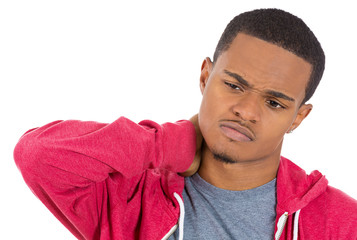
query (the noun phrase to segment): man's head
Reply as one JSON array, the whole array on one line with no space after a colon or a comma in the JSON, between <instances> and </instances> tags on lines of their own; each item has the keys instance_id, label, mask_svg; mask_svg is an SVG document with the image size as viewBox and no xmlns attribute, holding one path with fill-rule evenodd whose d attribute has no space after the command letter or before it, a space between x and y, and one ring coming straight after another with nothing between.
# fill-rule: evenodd
<instances>
[{"instance_id":1,"label":"man's head","mask_svg":"<svg viewBox=\"0 0 357 240\"><path fill-rule=\"evenodd\" d=\"M216 159L228 163L254 161L262 159L277 159L280 155L281 147L285 133L298 127L311 110L313 105L304 103L314 91L322 75L324 63L323 52L318 42L306 25L299 19L292 15L280 10L272 9L270 10L258 10L242 14L233 19L228 25L219 42L215 53L213 64L209 58L204 59L201 71L200 84L203 97L199 115L199 124L208 150Z\"/></svg>"},{"instance_id":2,"label":"man's head","mask_svg":"<svg viewBox=\"0 0 357 240\"><path fill-rule=\"evenodd\" d=\"M213 59L213 63L215 63L219 56L230 47L232 42L239 32L242 32L277 45L287 50L304 59L313 66L310 79L306 87L305 97L301 104L303 104L311 98L317 87L323 75L325 63L325 56L320 44L316 37L306 24L299 18L285 11L277 9L260 9L240 14L232 19L230 23L228 24L219 41L216 48Z\"/></svg>"}]
</instances>

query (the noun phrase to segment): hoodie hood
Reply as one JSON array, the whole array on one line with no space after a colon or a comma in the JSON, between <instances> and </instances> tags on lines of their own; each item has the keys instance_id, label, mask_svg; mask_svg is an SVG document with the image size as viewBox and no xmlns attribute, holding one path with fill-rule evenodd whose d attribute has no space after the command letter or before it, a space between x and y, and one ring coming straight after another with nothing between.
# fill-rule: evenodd
<instances>
[{"instance_id":1,"label":"hoodie hood","mask_svg":"<svg viewBox=\"0 0 357 240\"><path fill-rule=\"evenodd\" d=\"M283 157L281 157L279 168L277 176L277 212L278 216L285 212L286 212L290 215L303 208L319 196L326 191L328 183L327 179L320 172L316 170L309 174L289 160Z\"/></svg>"},{"instance_id":2,"label":"hoodie hood","mask_svg":"<svg viewBox=\"0 0 357 240\"><path fill-rule=\"evenodd\" d=\"M314 171L309 175L302 169L284 157L281 157L277 177L277 204L276 211L277 215L275 233L275 239L278 240L282 237L285 239L290 239L297 240L299 235L299 223L300 211L310 203L321 195L326 191L328 183L327 179L319 171Z\"/></svg>"}]
</instances>

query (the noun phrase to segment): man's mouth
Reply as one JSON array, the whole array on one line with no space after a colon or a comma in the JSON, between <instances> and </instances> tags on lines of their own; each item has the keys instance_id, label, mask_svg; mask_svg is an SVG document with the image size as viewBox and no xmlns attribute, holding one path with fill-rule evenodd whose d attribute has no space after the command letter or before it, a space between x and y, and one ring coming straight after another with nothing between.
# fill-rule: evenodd
<instances>
[{"instance_id":1,"label":"man's mouth","mask_svg":"<svg viewBox=\"0 0 357 240\"><path fill-rule=\"evenodd\" d=\"M220 128L225 136L235 141L242 142L249 142L254 140L254 134L248 129L235 122L231 122L227 121L220 124Z\"/></svg>"}]
</instances>

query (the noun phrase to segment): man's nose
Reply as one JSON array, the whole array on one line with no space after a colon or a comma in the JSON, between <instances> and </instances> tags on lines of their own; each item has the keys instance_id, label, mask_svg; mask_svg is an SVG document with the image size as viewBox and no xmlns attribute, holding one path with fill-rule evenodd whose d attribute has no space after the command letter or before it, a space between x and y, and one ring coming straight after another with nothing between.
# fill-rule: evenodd
<instances>
[{"instance_id":1,"label":"man's nose","mask_svg":"<svg viewBox=\"0 0 357 240\"><path fill-rule=\"evenodd\" d=\"M238 116L244 121L249 121L253 123L259 122L261 120L261 116L262 106L261 99L257 94L253 93L244 93L243 95L238 98L232 108L233 113L237 116Z\"/></svg>"}]
</instances>

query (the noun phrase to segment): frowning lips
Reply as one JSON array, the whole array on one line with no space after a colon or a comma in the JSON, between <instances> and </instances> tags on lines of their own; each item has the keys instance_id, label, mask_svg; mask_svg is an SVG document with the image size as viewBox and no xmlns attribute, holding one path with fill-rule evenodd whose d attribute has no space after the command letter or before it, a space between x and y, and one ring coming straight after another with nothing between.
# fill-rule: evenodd
<instances>
[{"instance_id":1,"label":"frowning lips","mask_svg":"<svg viewBox=\"0 0 357 240\"><path fill-rule=\"evenodd\" d=\"M220 124L220 128L225 136L233 140L241 142L245 142L254 141L255 137L251 130L247 128L242 126L242 125L235 121L222 121Z\"/></svg>"}]
</instances>

